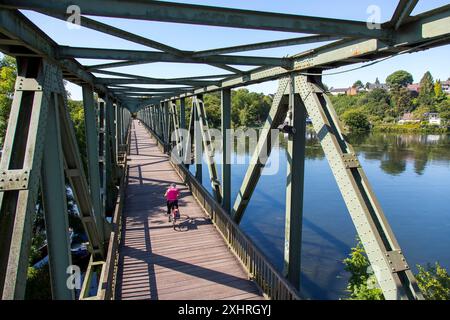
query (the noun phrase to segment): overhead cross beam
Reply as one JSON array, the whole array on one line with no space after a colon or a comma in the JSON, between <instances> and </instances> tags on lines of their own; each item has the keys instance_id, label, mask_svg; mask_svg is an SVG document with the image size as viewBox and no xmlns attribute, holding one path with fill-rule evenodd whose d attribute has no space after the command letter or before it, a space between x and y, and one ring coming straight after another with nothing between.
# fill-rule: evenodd
<instances>
[{"instance_id":1,"label":"overhead cross beam","mask_svg":"<svg viewBox=\"0 0 450 320\"><path fill-rule=\"evenodd\" d=\"M393 25L395 30L398 30L399 28L402 24L409 16L414 9L417 4L419 0L400 0L398 5L389 23Z\"/></svg>"},{"instance_id":2,"label":"overhead cross beam","mask_svg":"<svg viewBox=\"0 0 450 320\"><path fill-rule=\"evenodd\" d=\"M380 29L369 29L365 22L348 20L324 18L307 16L275 13L197 5L156 1L144 1L90 0L60 0L56 1L26 0L3 0L1 5L11 8L38 10L64 14L69 6L76 4L81 8L82 14L89 15L156 21L239 28L316 34L333 35L346 37L369 38L388 39L392 36L390 30Z\"/></svg>"},{"instance_id":3,"label":"overhead cross beam","mask_svg":"<svg viewBox=\"0 0 450 320\"><path fill-rule=\"evenodd\" d=\"M129 41L152 48L160 50L164 52L172 54L176 56L185 57L191 57L190 53L164 44L117 28L100 22L83 16L81 16L80 19L81 25L85 27ZM211 64L212 66L233 72L234 73L240 73L240 70L234 68L227 65L217 64ZM53 13L45 11L40 11L40 12L65 21L67 20L67 14L57 13Z\"/></svg>"},{"instance_id":4,"label":"overhead cross beam","mask_svg":"<svg viewBox=\"0 0 450 320\"><path fill-rule=\"evenodd\" d=\"M326 41L331 41L340 39L340 37L333 36L315 35L316 36L311 36L294 38L263 42L222 48L200 51L195 52L191 57L205 57L215 55L225 54L238 52L258 50L288 46L298 45L321 42Z\"/></svg>"},{"instance_id":5,"label":"overhead cross beam","mask_svg":"<svg viewBox=\"0 0 450 320\"><path fill-rule=\"evenodd\" d=\"M165 62L206 64L210 63L229 64L237 65L278 66L289 68L292 66L292 62L286 58L261 57L239 56L227 55L219 56L215 56L200 58L181 57L163 52L131 50L108 49L88 48L61 46L59 48L59 56L62 58L84 58L99 59L122 60L134 60L160 62Z\"/></svg>"}]
</instances>

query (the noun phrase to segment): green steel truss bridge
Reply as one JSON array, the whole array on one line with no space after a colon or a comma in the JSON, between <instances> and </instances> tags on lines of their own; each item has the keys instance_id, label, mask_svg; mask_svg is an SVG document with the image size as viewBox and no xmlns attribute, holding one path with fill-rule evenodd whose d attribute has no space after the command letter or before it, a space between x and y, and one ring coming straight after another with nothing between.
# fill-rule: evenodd
<instances>
[{"instance_id":1,"label":"green steel truss bridge","mask_svg":"<svg viewBox=\"0 0 450 320\"><path fill-rule=\"evenodd\" d=\"M401 0L390 20L371 30L365 22L155 1L76 0L72 1L0 0L0 51L16 58L18 73L12 107L0 165L0 292L3 299L24 299L33 218L37 200L41 195L44 204L53 299L74 299L74 293L67 285L67 268L72 264L67 233L66 198L66 180L72 188L89 242L90 261L79 299L109 299L121 297L117 293L124 284L119 275L121 264L126 216L121 215L125 205L128 216L149 208L133 206L133 193L140 194L129 175L134 161L139 161L138 144L150 140L152 153L169 161L168 154L176 145L169 140L173 132L179 143L179 129L187 129L193 134L195 126L199 126L213 193L206 192L201 183L201 164L197 163L196 176L190 173L187 166L173 163L169 169L188 187L187 194L195 200L191 203L207 213L216 233L251 280L268 299L301 299L299 289L301 237L306 116L310 117L358 234L361 239L386 299L423 299L413 274L352 147L348 142L321 81L322 72L361 62L371 62L404 53L410 53L448 44L450 40L450 4L415 16L410 15L419 0ZM207 115L203 103L203 93L221 92L222 131L230 128L231 89L276 79L279 83L264 129L275 129L287 119L296 130L289 133L284 270L280 273L238 228L266 161L260 160L249 166L235 203L230 202L230 164L223 165L221 184L212 155ZM184 51L91 19L84 15L226 27L305 33L309 36L200 51ZM81 26L145 46L147 51L71 47L59 45L23 15L18 9L31 10L63 20L68 19L67 8L75 4L81 7ZM210 65L225 70L225 74L179 78L155 78L109 71L110 68L142 64L151 62L195 63ZM87 169L83 164L68 111L64 79L82 86L87 142ZM280 58L240 55L244 51L320 42L329 43L304 52ZM253 158L257 160L263 149L271 147L271 130L266 130L260 137ZM97 296L87 294L95 269L100 276ZM81 65L76 58L88 58L120 61L95 65ZM185 121L186 99L192 100L190 121ZM148 89L147 84L168 85L168 88ZM256 66L248 71L240 71L239 65ZM151 238L154 251L158 249L158 239ZM134 115L143 123L140 127L131 119ZM112 215L112 223L106 220L106 214ZM184 267L195 268L195 261ZM157 276L160 269L155 267L153 274ZM223 164L230 155L225 152ZM207 268L198 266L204 274ZM159 257L162 264L169 262ZM96 78L93 73L105 75ZM156 205L145 201L146 206Z\"/></svg>"}]
</instances>

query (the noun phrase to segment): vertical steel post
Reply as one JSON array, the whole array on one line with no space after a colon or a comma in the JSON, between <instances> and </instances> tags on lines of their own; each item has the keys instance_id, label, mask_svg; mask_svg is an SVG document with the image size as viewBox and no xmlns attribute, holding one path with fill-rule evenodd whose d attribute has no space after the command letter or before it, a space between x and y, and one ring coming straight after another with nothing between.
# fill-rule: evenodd
<instances>
[{"instance_id":1,"label":"vertical steel post","mask_svg":"<svg viewBox=\"0 0 450 320\"><path fill-rule=\"evenodd\" d=\"M222 142L222 206L228 214L230 213L231 205L231 151L230 147L231 143L230 139L231 117L231 89L223 89L221 92L221 114L222 118L221 120Z\"/></svg>"},{"instance_id":2,"label":"vertical steel post","mask_svg":"<svg viewBox=\"0 0 450 320\"><path fill-rule=\"evenodd\" d=\"M162 106L163 106L164 130L164 139L163 139L165 146L165 152L168 152L169 150L170 136L170 132L171 124L170 126L169 107L169 102L165 102Z\"/></svg>"},{"instance_id":3,"label":"vertical steel post","mask_svg":"<svg viewBox=\"0 0 450 320\"><path fill-rule=\"evenodd\" d=\"M106 150L105 152L106 144L106 133L107 129L105 124L105 115L106 101L99 97L98 102L98 143L99 161L100 183L100 190L101 205L102 215L105 216L106 201L107 195L107 179Z\"/></svg>"},{"instance_id":4,"label":"vertical steel post","mask_svg":"<svg viewBox=\"0 0 450 320\"><path fill-rule=\"evenodd\" d=\"M192 111L194 116L194 140L195 158L195 162L196 166L195 175L196 179L201 183L202 183L202 157L203 153L202 146L202 137L201 130L199 122L199 118L198 111L195 104L195 99L193 99L193 107ZM203 95L199 95L195 97L198 99L203 99Z\"/></svg>"},{"instance_id":5,"label":"vertical steel post","mask_svg":"<svg viewBox=\"0 0 450 320\"><path fill-rule=\"evenodd\" d=\"M122 147L123 141L121 133L122 121L121 117L122 107L120 104L116 104L115 114L116 114L115 132L116 138L116 161L118 164L119 160L119 154L123 151ZM120 172L120 177L122 174L122 172ZM120 170L118 167L118 171Z\"/></svg>"},{"instance_id":6,"label":"vertical steel post","mask_svg":"<svg viewBox=\"0 0 450 320\"><path fill-rule=\"evenodd\" d=\"M180 101L180 128L182 129L186 129L186 119L185 102L185 98L181 98Z\"/></svg>"},{"instance_id":7,"label":"vertical steel post","mask_svg":"<svg viewBox=\"0 0 450 320\"><path fill-rule=\"evenodd\" d=\"M186 130L186 117L185 102L185 98L181 98L180 101L180 118L179 120L180 126L179 126L182 131ZM180 156L183 160L184 159L184 155L185 149L184 150L185 143L184 139L185 135L184 133L180 135L180 142L182 147L180 149Z\"/></svg>"},{"instance_id":8,"label":"vertical steel post","mask_svg":"<svg viewBox=\"0 0 450 320\"><path fill-rule=\"evenodd\" d=\"M238 223L240 222L254 190L259 180L263 168L270 155L272 148L272 141L278 137L272 137L272 130L278 127L283 121L287 112L288 102L288 96L286 95L289 81L289 77L279 79L279 83L277 93L275 94L269 114L262 129L257 145L251 159L242 183L233 206L231 213L234 220Z\"/></svg>"},{"instance_id":9,"label":"vertical steel post","mask_svg":"<svg viewBox=\"0 0 450 320\"><path fill-rule=\"evenodd\" d=\"M101 145L99 141L99 133L97 128L95 110L94 95L92 89L89 85L82 85L84 113L87 154L90 193L93 205L95 219L97 223L99 235L101 239L105 240L104 216L101 191L102 187L101 180L102 168L98 166L100 165L99 152L99 146Z\"/></svg>"},{"instance_id":10,"label":"vertical steel post","mask_svg":"<svg viewBox=\"0 0 450 320\"><path fill-rule=\"evenodd\" d=\"M115 168L114 159L115 159L114 155L113 132L112 128L113 118L113 104L111 98L107 96L106 98L105 115L105 153L106 175L106 191L107 199L106 197L107 205L107 209L111 211L112 202L113 198L111 185L112 186L114 179L114 166Z\"/></svg>"},{"instance_id":11,"label":"vertical steel post","mask_svg":"<svg viewBox=\"0 0 450 320\"><path fill-rule=\"evenodd\" d=\"M200 131L202 138L203 145L203 149L205 153L206 162L210 178L211 185L215 198L218 203L222 203L222 194L221 187L220 183L218 179L217 169L215 164L214 155L214 150L212 140L205 108L203 100L196 97L194 97L194 101L196 105L197 112L199 120Z\"/></svg>"},{"instance_id":12,"label":"vertical steel post","mask_svg":"<svg viewBox=\"0 0 450 320\"><path fill-rule=\"evenodd\" d=\"M295 288L300 289L301 257L302 226L303 206L304 174L305 141L306 131L306 111L304 106L294 88L295 83L292 77L289 86L289 107L287 117L289 121L288 125L293 127L292 132L288 134L288 139L286 152L287 158L286 202L285 217L285 236L284 259L284 268L283 273Z\"/></svg>"},{"instance_id":13,"label":"vertical steel post","mask_svg":"<svg viewBox=\"0 0 450 320\"><path fill-rule=\"evenodd\" d=\"M61 135L59 119L60 100L57 93L53 93L49 102L49 106L47 114L47 125L42 167L41 186L44 209L46 232L48 247L49 264L52 295L54 299L69 300L75 298L73 290L67 287L67 275L66 270L72 263L68 230L69 228L67 212L66 191L63 160L63 154L61 142Z\"/></svg>"}]
</instances>

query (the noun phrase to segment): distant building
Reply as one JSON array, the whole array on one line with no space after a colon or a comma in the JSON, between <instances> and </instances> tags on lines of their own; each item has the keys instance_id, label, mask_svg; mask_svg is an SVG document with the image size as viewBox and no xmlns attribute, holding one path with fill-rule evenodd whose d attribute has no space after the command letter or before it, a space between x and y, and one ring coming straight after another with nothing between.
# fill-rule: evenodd
<instances>
[{"instance_id":1,"label":"distant building","mask_svg":"<svg viewBox=\"0 0 450 320\"><path fill-rule=\"evenodd\" d=\"M412 123L416 123L420 122L420 119L416 119L412 113L405 113L400 119L398 122L398 124Z\"/></svg>"},{"instance_id":2,"label":"distant building","mask_svg":"<svg viewBox=\"0 0 450 320\"><path fill-rule=\"evenodd\" d=\"M441 81L441 85L443 92L448 93L446 94L450 94L450 80L446 80L448 81Z\"/></svg>"},{"instance_id":3,"label":"distant building","mask_svg":"<svg viewBox=\"0 0 450 320\"><path fill-rule=\"evenodd\" d=\"M430 125L436 125L440 126L442 122L440 117L438 113L428 113L428 120Z\"/></svg>"},{"instance_id":4,"label":"distant building","mask_svg":"<svg viewBox=\"0 0 450 320\"><path fill-rule=\"evenodd\" d=\"M420 89L420 84L416 83L417 84L411 84L407 85L407 89L411 92L419 93Z\"/></svg>"},{"instance_id":5,"label":"distant building","mask_svg":"<svg viewBox=\"0 0 450 320\"><path fill-rule=\"evenodd\" d=\"M389 90L389 88L387 84L376 81L375 83L367 83L366 86L366 90L370 92L371 91L375 89L381 89L387 91Z\"/></svg>"},{"instance_id":6,"label":"distant building","mask_svg":"<svg viewBox=\"0 0 450 320\"><path fill-rule=\"evenodd\" d=\"M346 92L346 93L348 96L352 96L356 95L360 92L360 88L358 88L353 86L349 88L348 88Z\"/></svg>"},{"instance_id":7,"label":"distant building","mask_svg":"<svg viewBox=\"0 0 450 320\"><path fill-rule=\"evenodd\" d=\"M348 89L349 88L332 88L328 91L333 95L336 96L342 94L346 94L346 93Z\"/></svg>"},{"instance_id":8,"label":"distant building","mask_svg":"<svg viewBox=\"0 0 450 320\"><path fill-rule=\"evenodd\" d=\"M450 80L446 80L448 81L442 81L440 82L443 92L447 94L450 94ZM415 83L413 84L409 84L407 87L407 88L410 92L414 92L418 94L420 91L420 85L419 83Z\"/></svg>"},{"instance_id":9,"label":"distant building","mask_svg":"<svg viewBox=\"0 0 450 320\"><path fill-rule=\"evenodd\" d=\"M351 86L353 87L343 88L331 88L329 91L331 94L335 96L340 95L344 95L353 96L358 94L362 89L355 87Z\"/></svg>"}]
</instances>

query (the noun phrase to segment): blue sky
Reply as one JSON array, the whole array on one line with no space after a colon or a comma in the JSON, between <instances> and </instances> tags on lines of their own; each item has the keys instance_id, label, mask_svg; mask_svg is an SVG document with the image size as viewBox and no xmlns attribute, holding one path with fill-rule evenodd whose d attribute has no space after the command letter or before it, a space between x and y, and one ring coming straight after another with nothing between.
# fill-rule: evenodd
<instances>
[{"instance_id":1,"label":"blue sky","mask_svg":"<svg viewBox=\"0 0 450 320\"><path fill-rule=\"evenodd\" d=\"M167 23L98 17L92 17L98 20L157 41L185 50L203 50L255 42L266 41L303 36L297 33L276 32ZM382 22L389 20L396 6L397 1L377 0L303 1L295 0L273 1L205 0L201 1L172 1L205 5L222 6L244 9L355 20L366 21L369 15L367 9L371 4L380 7ZM374 81L377 76L382 82L391 73L400 69L408 70L413 76L415 81L419 81L425 71L430 71L435 78L446 79L450 76L450 47L446 46L421 52L403 55L384 61L373 66L337 75L324 76L324 82L331 87L347 87L356 80L360 80L364 83ZM58 44L85 47L113 48L137 50L149 50L146 47L84 28L77 30L68 28L64 22L34 12L24 11L25 15L55 40ZM117 68L108 70L154 77L175 77L225 73L220 69L196 64L150 63L150 64ZM236 54L245 55L280 57L294 54L324 43L245 52ZM448 4L446 0L421 0L413 12L415 14ZM276 92L276 82L272 81L250 86L250 90L267 93ZM70 83L68 87L73 99L81 99L81 88ZM97 60L79 59L84 64L93 64L110 62L106 60ZM332 70L339 71L353 68L359 65ZM250 68L239 66L244 70Z\"/></svg>"}]
</instances>

